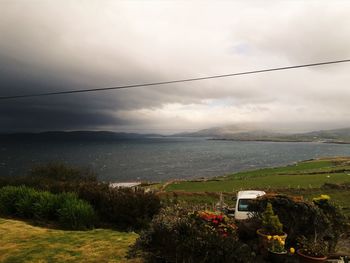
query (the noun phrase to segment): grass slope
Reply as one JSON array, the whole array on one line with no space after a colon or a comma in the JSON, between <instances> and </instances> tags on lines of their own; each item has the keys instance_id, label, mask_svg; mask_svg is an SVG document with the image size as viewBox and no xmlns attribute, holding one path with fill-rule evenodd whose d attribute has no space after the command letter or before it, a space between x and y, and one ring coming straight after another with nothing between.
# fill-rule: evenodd
<instances>
[{"instance_id":1,"label":"grass slope","mask_svg":"<svg viewBox=\"0 0 350 263\"><path fill-rule=\"evenodd\" d=\"M25 262L97 262L141 262L141 260L126 260L125 257L128 247L135 242L138 234L132 233L126 233L103 229L97 229L89 231L67 231L50 229L32 226L21 221L5 219L0 218L0 262L8 263Z\"/></svg>"},{"instance_id":2,"label":"grass slope","mask_svg":"<svg viewBox=\"0 0 350 263\"><path fill-rule=\"evenodd\" d=\"M325 183L346 183L350 182L350 172L349 159L341 158L335 158L333 159L325 159L302 162L292 165L284 167L270 168L237 173L224 177L220 177L215 180L199 181L201 182L184 181L174 182L167 185L166 190L169 191L207 192L230 192L242 189L267 189L272 188L276 189L287 188L319 188Z\"/></svg>"},{"instance_id":3,"label":"grass slope","mask_svg":"<svg viewBox=\"0 0 350 263\"><path fill-rule=\"evenodd\" d=\"M310 200L314 197L324 194L330 195L333 201L342 207L343 211L346 215L350 216L350 191L347 189L326 189L321 187L326 183L339 184L346 183L350 183L350 157L338 157L300 162L296 164L283 167L269 168L237 173L222 177L201 181L176 181L169 183L165 186L166 196L176 195L177 199L188 203L207 204L214 205L219 199L218 192L223 192L225 197L225 202L230 205L234 205L236 192L240 190L253 189L259 189L272 192L276 192L299 196L303 196L306 200Z\"/></svg>"}]
</instances>

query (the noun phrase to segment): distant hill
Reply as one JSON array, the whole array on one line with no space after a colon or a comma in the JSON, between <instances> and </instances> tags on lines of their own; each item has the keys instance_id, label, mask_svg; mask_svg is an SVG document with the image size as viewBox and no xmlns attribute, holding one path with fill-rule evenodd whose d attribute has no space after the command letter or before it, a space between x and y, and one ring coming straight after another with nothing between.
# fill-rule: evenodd
<instances>
[{"instance_id":1,"label":"distant hill","mask_svg":"<svg viewBox=\"0 0 350 263\"><path fill-rule=\"evenodd\" d=\"M111 132L107 131L53 131L47 131L49 132L33 133L18 133L4 134L0 134L0 141L108 141L112 140L133 139L138 139L154 137L162 137L162 135L154 134L122 133Z\"/></svg>"},{"instance_id":2,"label":"distant hill","mask_svg":"<svg viewBox=\"0 0 350 263\"><path fill-rule=\"evenodd\" d=\"M350 128L342 128L344 129L323 130L318 131L314 131L306 133L297 134L285 136L285 138L286 138L303 141L318 141L327 142L346 143L350 143Z\"/></svg>"},{"instance_id":3,"label":"distant hill","mask_svg":"<svg viewBox=\"0 0 350 263\"><path fill-rule=\"evenodd\" d=\"M259 129L259 128L252 125L241 126L235 125L236 126L222 127L217 127L208 129L200 130L196 132L182 133L175 134L170 136L166 136L157 134L145 134L117 132L103 131L52 131L37 133L22 133L0 134L0 142L13 141L107 141L133 139L142 139L156 137L200 137L218 140L251 141L264 141L287 142L317 142L340 143L350 143L350 128L314 131L311 132L290 134Z\"/></svg>"},{"instance_id":4,"label":"distant hill","mask_svg":"<svg viewBox=\"0 0 350 263\"><path fill-rule=\"evenodd\" d=\"M187 132L174 134L173 136L197 137L216 137L214 138L220 137L218 138L223 137L230 136L234 134L251 132L259 129L259 126L258 126L251 124L244 124L240 125L233 125L222 127L215 127L201 130L194 132Z\"/></svg>"},{"instance_id":5,"label":"distant hill","mask_svg":"<svg viewBox=\"0 0 350 263\"><path fill-rule=\"evenodd\" d=\"M258 129L254 129L254 127L249 127L231 126L222 128L218 127L214 128L201 130L197 132L177 134L178 135L189 137L205 137L218 140L225 140L248 141L265 141L288 142L318 142L341 143L350 143L350 128L327 130L314 131L310 132L289 134Z\"/></svg>"}]
</instances>

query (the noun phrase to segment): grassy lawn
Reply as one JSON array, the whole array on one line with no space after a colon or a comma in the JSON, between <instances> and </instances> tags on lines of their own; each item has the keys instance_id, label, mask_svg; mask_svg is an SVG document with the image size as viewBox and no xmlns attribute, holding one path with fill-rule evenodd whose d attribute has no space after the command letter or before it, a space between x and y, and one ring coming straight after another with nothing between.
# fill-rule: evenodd
<instances>
[{"instance_id":1,"label":"grassy lawn","mask_svg":"<svg viewBox=\"0 0 350 263\"><path fill-rule=\"evenodd\" d=\"M67 231L50 229L32 226L21 221L5 219L0 218L0 262L16 263L17 262L117 262L131 262L129 263L143 262L140 260L126 260L125 255L129 246L135 242L138 234L132 233L126 233L103 229L97 229L89 231Z\"/></svg>"}]
</instances>

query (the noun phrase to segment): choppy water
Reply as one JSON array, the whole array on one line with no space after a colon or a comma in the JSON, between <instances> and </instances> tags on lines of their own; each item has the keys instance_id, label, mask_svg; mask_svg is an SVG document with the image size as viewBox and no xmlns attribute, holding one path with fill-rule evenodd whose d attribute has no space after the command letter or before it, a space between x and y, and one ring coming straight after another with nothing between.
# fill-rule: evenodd
<instances>
[{"instance_id":1,"label":"choppy water","mask_svg":"<svg viewBox=\"0 0 350 263\"><path fill-rule=\"evenodd\" d=\"M0 143L0 175L11 175L24 174L32 166L39 163L45 163L51 161L61 161L71 164L92 167L102 180L121 181L144 180L156 181L177 178L189 178L215 176L245 170L257 168L283 165L302 160L325 156L350 156L350 145L311 143L290 143L218 141L188 138L152 138L154 139L131 140L125 140L109 142L83 142L51 143L45 142L37 143Z\"/></svg>"}]
</instances>

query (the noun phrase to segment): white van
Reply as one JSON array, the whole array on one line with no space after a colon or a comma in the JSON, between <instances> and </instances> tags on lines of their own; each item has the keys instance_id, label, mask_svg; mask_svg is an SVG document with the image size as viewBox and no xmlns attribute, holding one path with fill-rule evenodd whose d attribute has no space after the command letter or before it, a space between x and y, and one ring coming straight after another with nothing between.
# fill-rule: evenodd
<instances>
[{"instance_id":1,"label":"white van","mask_svg":"<svg viewBox=\"0 0 350 263\"><path fill-rule=\"evenodd\" d=\"M248 219L249 215L251 212L248 208L249 200L256 199L257 197L265 195L266 193L263 191L250 190L248 191L239 191L237 195L237 199L235 209L235 219L237 220L241 220Z\"/></svg>"}]
</instances>

